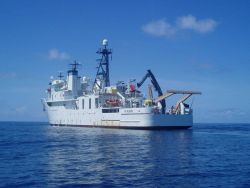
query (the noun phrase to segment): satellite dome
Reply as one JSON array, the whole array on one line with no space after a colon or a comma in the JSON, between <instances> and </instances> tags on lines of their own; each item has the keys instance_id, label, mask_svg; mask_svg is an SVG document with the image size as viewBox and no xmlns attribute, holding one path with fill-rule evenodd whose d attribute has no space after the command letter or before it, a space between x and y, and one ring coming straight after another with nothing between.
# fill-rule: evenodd
<instances>
[{"instance_id":1,"label":"satellite dome","mask_svg":"<svg viewBox=\"0 0 250 188\"><path fill-rule=\"evenodd\" d=\"M108 40L107 39L103 39L102 44L103 46L107 46L108 44Z\"/></svg>"}]
</instances>

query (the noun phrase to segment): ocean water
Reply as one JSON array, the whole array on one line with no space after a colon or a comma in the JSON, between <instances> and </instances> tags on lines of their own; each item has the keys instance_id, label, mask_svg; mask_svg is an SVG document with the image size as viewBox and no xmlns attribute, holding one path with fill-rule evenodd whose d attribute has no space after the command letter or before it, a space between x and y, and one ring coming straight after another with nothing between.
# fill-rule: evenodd
<instances>
[{"instance_id":1,"label":"ocean water","mask_svg":"<svg viewBox=\"0 0 250 188\"><path fill-rule=\"evenodd\" d=\"M2 122L0 125L0 187L193 187L250 187L250 124L195 124L193 129L164 131L131 130L88 128L52 127L45 123L34 123Z\"/></svg>"}]
</instances>

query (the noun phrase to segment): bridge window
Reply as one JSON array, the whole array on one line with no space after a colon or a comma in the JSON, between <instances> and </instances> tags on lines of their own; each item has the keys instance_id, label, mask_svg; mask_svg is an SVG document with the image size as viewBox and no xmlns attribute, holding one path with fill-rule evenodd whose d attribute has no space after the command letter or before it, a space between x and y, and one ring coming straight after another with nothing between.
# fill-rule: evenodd
<instances>
[{"instance_id":1,"label":"bridge window","mask_svg":"<svg viewBox=\"0 0 250 188\"><path fill-rule=\"evenodd\" d=\"M89 98L89 109L91 109L91 98Z\"/></svg>"},{"instance_id":2,"label":"bridge window","mask_svg":"<svg viewBox=\"0 0 250 188\"><path fill-rule=\"evenodd\" d=\"M98 102L99 102L97 97L96 99L95 97L95 107L98 108Z\"/></svg>"},{"instance_id":3,"label":"bridge window","mask_svg":"<svg viewBox=\"0 0 250 188\"><path fill-rule=\"evenodd\" d=\"M82 99L82 109L84 109L84 99Z\"/></svg>"}]
</instances>

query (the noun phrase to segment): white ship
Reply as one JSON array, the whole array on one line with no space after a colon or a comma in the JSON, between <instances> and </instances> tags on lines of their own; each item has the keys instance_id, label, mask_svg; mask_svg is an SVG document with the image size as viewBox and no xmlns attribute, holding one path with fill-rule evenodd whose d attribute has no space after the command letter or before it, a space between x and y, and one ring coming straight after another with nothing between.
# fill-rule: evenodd
<instances>
[{"instance_id":1,"label":"white ship","mask_svg":"<svg viewBox=\"0 0 250 188\"><path fill-rule=\"evenodd\" d=\"M104 39L101 47L97 52L101 57L98 64L96 77L92 83L88 77L82 77L78 75L78 67L80 64L76 61L70 65L72 66L64 80L61 72L58 79L51 79L47 93L47 97L42 100L44 110L47 114L50 125L61 126L94 127L117 128L144 129L165 129L188 128L193 126L193 111L186 101L189 97L195 94L201 94L200 92L171 90L167 90L166 93L163 93L153 73L149 70L140 82L137 83L136 80L130 80L126 82L120 81L115 85L110 85L109 68L110 58L112 54L112 50L108 48L108 41ZM182 96L175 105L167 109L165 100L169 97L177 94ZM145 97L139 89L148 77L153 85L148 85L148 93ZM154 98L152 88L157 91L158 97Z\"/></svg>"}]
</instances>

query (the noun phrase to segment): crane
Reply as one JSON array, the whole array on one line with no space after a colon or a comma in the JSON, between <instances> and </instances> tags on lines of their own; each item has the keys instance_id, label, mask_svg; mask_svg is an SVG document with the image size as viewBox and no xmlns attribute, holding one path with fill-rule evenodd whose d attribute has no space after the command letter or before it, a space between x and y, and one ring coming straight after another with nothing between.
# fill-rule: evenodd
<instances>
[{"instance_id":1,"label":"crane","mask_svg":"<svg viewBox=\"0 0 250 188\"><path fill-rule=\"evenodd\" d=\"M175 94L183 94L183 97L177 101L177 102L174 108L173 109L174 113L175 112L180 108L180 104L187 100L191 96L196 94L200 95L203 93L196 91L192 91L176 90L167 90L167 92L161 96L160 96L154 100L155 103L160 102L160 101L169 97Z\"/></svg>"},{"instance_id":2,"label":"crane","mask_svg":"<svg viewBox=\"0 0 250 188\"><path fill-rule=\"evenodd\" d=\"M141 81L137 83L137 86L138 88L141 87L148 77L149 79L150 77L150 80L154 88L158 93L158 97L162 96L163 94L163 93L155 77L151 71L152 70L147 70L147 72L145 76L143 77ZM161 103L162 109L162 114L166 114L165 113L166 104L165 99L160 100L162 101L158 101Z\"/></svg>"}]
</instances>

